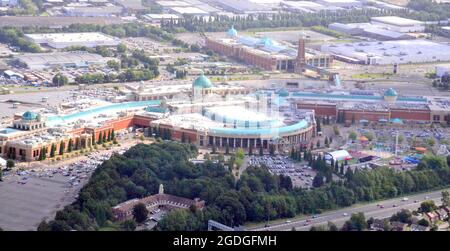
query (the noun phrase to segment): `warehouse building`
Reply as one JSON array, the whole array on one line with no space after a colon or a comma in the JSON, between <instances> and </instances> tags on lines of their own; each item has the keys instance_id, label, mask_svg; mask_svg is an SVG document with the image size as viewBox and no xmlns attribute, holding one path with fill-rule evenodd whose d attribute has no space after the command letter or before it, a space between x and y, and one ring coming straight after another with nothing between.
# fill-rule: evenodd
<instances>
[{"instance_id":1,"label":"warehouse building","mask_svg":"<svg viewBox=\"0 0 450 251\"><path fill-rule=\"evenodd\" d=\"M327 10L328 11L341 9L343 9L338 7L332 6L327 6L319 4L319 3L307 1L282 1L280 4L283 10L290 11L290 12L307 13L314 13Z\"/></svg>"},{"instance_id":2,"label":"warehouse building","mask_svg":"<svg viewBox=\"0 0 450 251\"><path fill-rule=\"evenodd\" d=\"M0 7L14 7L18 5L18 0L0 0Z\"/></svg>"},{"instance_id":3,"label":"warehouse building","mask_svg":"<svg viewBox=\"0 0 450 251\"><path fill-rule=\"evenodd\" d=\"M209 0L209 2L217 6L218 6L226 11L231 12L237 14L247 14L268 13L274 13L276 12L272 10L272 8L252 2L248 0Z\"/></svg>"},{"instance_id":4,"label":"warehouse building","mask_svg":"<svg viewBox=\"0 0 450 251\"><path fill-rule=\"evenodd\" d=\"M107 64L108 59L101 56L97 54L88 53L84 52L58 52L56 53L33 53L21 55L15 57L14 63L32 70L42 70L47 69L64 67L85 68L96 65L97 66L103 66Z\"/></svg>"},{"instance_id":5,"label":"warehouse building","mask_svg":"<svg viewBox=\"0 0 450 251\"><path fill-rule=\"evenodd\" d=\"M150 23L155 24L159 24L159 26L162 22L171 21L171 20L176 23L183 19L183 18L178 15L174 14L147 14L142 16L144 20L145 20Z\"/></svg>"},{"instance_id":6,"label":"warehouse building","mask_svg":"<svg viewBox=\"0 0 450 251\"><path fill-rule=\"evenodd\" d=\"M334 6L342 8L350 9L353 8L359 8L363 7L363 3L361 1L353 0L317 0L316 2L323 5L328 6Z\"/></svg>"},{"instance_id":7,"label":"warehouse building","mask_svg":"<svg viewBox=\"0 0 450 251\"><path fill-rule=\"evenodd\" d=\"M92 6L86 7L79 6L75 7L63 7L62 10L65 16L78 17L110 17L119 16L122 14L123 8L118 6L106 6L96 7Z\"/></svg>"},{"instance_id":8,"label":"warehouse building","mask_svg":"<svg viewBox=\"0 0 450 251\"><path fill-rule=\"evenodd\" d=\"M25 38L32 42L43 45L46 45L50 47L60 49L72 46L83 46L87 47L106 46L116 46L120 43L119 39L102 33L94 32L85 32L83 33L56 33L34 34L25 34Z\"/></svg>"},{"instance_id":9,"label":"warehouse building","mask_svg":"<svg viewBox=\"0 0 450 251\"><path fill-rule=\"evenodd\" d=\"M450 45L431 41L418 39L419 40L402 40L378 42L363 42L321 45L321 51L335 55L337 58L341 57L349 58L364 64L382 65L391 64L405 64L446 61L450 61Z\"/></svg>"},{"instance_id":10,"label":"warehouse building","mask_svg":"<svg viewBox=\"0 0 450 251\"><path fill-rule=\"evenodd\" d=\"M367 37L379 40L399 40L414 39L414 37L410 35L404 33L398 32L384 28L380 26L375 25L368 23L351 23L347 24L339 23L333 23L328 26L328 28L351 36L360 36Z\"/></svg>"},{"instance_id":11,"label":"warehouse building","mask_svg":"<svg viewBox=\"0 0 450 251\"><path fill-rule=\"evenodd\" d=\"M382 26L397 32L423 32L425 29L425 23L423 22L411 19L403 18L395 16L385 16L381 17L373 17L371 18L371 22L372 24Z\"/></svg>"}]
</instances>

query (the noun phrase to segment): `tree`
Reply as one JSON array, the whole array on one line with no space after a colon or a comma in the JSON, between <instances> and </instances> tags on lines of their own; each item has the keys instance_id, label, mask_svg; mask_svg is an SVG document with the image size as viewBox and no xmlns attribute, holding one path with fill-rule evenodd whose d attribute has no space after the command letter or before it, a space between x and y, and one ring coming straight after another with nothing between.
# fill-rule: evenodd
<instances>
[{"instance_id":1,"label":"tree","mask_svg":"<svg viewBox=\"0 0 450 251\"><path fill-rule=\"evenodd\" d=\"M354 140L352 141L356 140L357 136L356 132L352 131L350 131L349 134L349 139Z\"/></svg>"},{"instance_id":2,"label":"tree","mask_svg":"<svg viewBox=\"0 0 450 251\"><path fill-rule=\"evenodd\" d=\"M334 222L328 221L327 226L328 224L328 230L331 231L338 231L338 227L333 223Z\"/></svg>"},{"instance_id":3,"label":"tree","mask_svg":"<svg viewBox=\"0 0 450 251\"><path fill-rule=\"evenodd\" d=\"M437 209L437 207L434 202L435 201L430 200L429 201L425 201L421 203L419 210L423 213L425 213L433 211Z\"/></svg>"},{"instance_id":4,"label":"tree","mask_svg":"<svg viewBox=\"0 0 450 251\"><path fill-rule=\"evenodd\" d=\"M344 175L344 164L345 163L341 162L339 172L341 175ZM337 161L336 163L338 163Z\"/></svg>"},{"instance_id":5,"label":"tree","mask_svg":"<svg viewBox=\"0 0 450 251\"><path fill-rule=\"evenodd\" d=\"M15 163L14 160L8 159L6 163L7 170L10 170L14 168L15 167Z\"/></svg>"},{"instance_id":6,"label":"tree","mask_svg":"<svg viewBox=\"0 0 450 251\"><path fill-rule=\"evenodd\" d=\"M327 136L326 135L324 142L325 145L328 149L329 145L329 141Z\"/></svg>"},{"instance_id":7,"label":"tree","mask_svg":"<svg viewBox=\"0 0 450 251\"><path fill-rule=\"evenodd\" d=\"M230 147L229 149L229 144L228 143L226 144L225 153L227 155L229 155Z\"/></svg>"},{"instance_id":8,"label":"tree","mask_svg":"<svg viewBox=\"0 0 450 251\"><path fill-rule=\"evenodd\" d=\"M61 141L59 151L59 155L63 155L64 154L65 146L65 142L63 141Z\"/></svg>"},{"instance_id":9,"label":"tree","mask_svg":"<svg viewBox=\"0 0 450 251\"><path fill-rule=\"evenodd\" d=\"M116 136L115 138L115 133L114 129L112 129L111 134L111 139L114 140L115 140Z\"/></svg>"},{"instance_id":10,"label":"tree","mask_svg":"<svg viewBox=\"0 0 450 251\"><path fill-rule=\"evenodd\" d=\"M275 145L271 144L270 143L269 150L269 154L272 156L276 155L275 154Z\"/></svg>"},{"instance_id":11,"label":"tree","mask_svg":"<svg viewBox=\"0 0 450 251\"><path fill-rule=\"evenodd\" d=\"M91 139L91 143L92 145L96 145L95 133L92 133Z\"/></svg>"},{"instance_id":12,"label":"tree","mask_svg":"<svg viewBox=\"0 0 450 251\"><path fill-rule=\"evenodd\" d=\"M73 148L73 141L71 137L68 142L68 151L69 153L72 152Z\"/></svg>"},{"instance_id":13,"label":"tree","mask_svg":"<svg viewBox=\"0 0 450 251\"><path fill-rule=\"evenodd\" d=\"M351 124L354 125L355 123L355 115L354 114L352 115Z\"/></svg>"},{"instance_id":14,"label":"tree","mask_svg":"<svg viewBox=\"0 0 450 251\"><path fill-rule=\"evenodd\" d=\"M427 140L427 144L431 147L433 147L435 144L435 139L433 138L428 138Z\"/></svg>"},{"instance_id":15,"label":"tree","mask_svg":"<svg viewBox=\"0 0 450 251\"><path fill-rule=\"evenodd\" d=\"M120 42L117 46L117 52L121 53L125 53L127 50L127 46L125 44L121 43Z\"/></svg>"},{"instance_id":16,"label":"tree","mask_svg":"<svg viewBox=\"0 0 450 251\"><path fill-rule=\"evenodd\" d=\"M218 151L217 150L216 144L213 144L212 148L212 152L210 153L214 154Z\"/></svg>"},{"instance_id":17,"label":"tree","mask_svg":"<svg viewBox=\"0 0 450 251\"><path fill-rule=\"evenodd\" d=\"M342 228L343 231L361 231L367 229L368 225L364 215L364 213L360 212L358 213L352 214L351 219L345 222L343 227Z\"/></svg>"},{"instance_id":18,"label":"tree","mask_svg":"<svg viewBox=\"0 0 450 251\"><path fill-rule=\"evenodd\" d=\"M429 226L429 222L424 218L423 218L417 222L417 224L423 226L428 227Z\"/></svg>"},{"instance_id":19,"label":"tree","mask_svg":"<svg viewBox=\"0 0 450 251\"><path fill-rule=\"evenodd\" d=\"M133 216L134 220L138 223L142 223L147 220L147 217L149 212L146 207L143 203L137 203L133 208Z\"/></svg>"},{"instance_id":20,"label":"tree","mask_svg":"<svg viewBox=\"0 0 450 251\"><path fill-rule=\"evenodd\" d=\"M264 147L260 146L259 151L259 156L263 156L264 155L263 148Z\"/></svg>"},{"instance_id":21,"label":"tree","mask_svg":"<svg viewBox=\"0 0 450 251\"><path fill-rule=\"evenodd\" d=\"M99 134L98 142L97 142L99 145L103 144L103 134L101 131Z\"/></svg>"},{"instance_id":22,"label":"tree","mask_svg":"<svg viewBox=\"0 0 450 251\"><path fill-rule=\"evenodd\" d=\"M318 140L316 144L316 148L320 148L321 144L320 145L320 140Z\"/></svg>"},{"instance_id":23,"label":"tree","mask_svg":"<svg viewBox=\"0 0 450 251\"><path fill-rule=\"evenodd\" d=\"M333 128L335 136L339 136L340 135L340 131L338 127L339 126L334 125Z\"/></svg>"},{"instance_id":24,"label":"tree","mask_svg":"<svg viewBox=\"0 0 450 251\"><path fill-rule=\"evenodd\" d=\"M55 86L60 86L67 85L68 83L68 78L60 73L57 73L52 79L52 84Z\"/></svg>"},{"instance_id":25,"label":"tree","mask_svg":"<svg viewBox=\"0 0 450 251\"><path fill-rule=\"evenodd\" d=\"M316 119L316 130L317 132L321 132L322 131L321 128L321 123L319 118L317 116Z\"/></svg>"},{"instance_id":26,"label":"tree","mask_svg":"<svg viewBox=\"0 0 450 251\"><path fill-rule=\"evenodd\" d=\"M450 206L450 196L448 191L446 190L444 191L441 192L442 199L441 197L442 205L446 207Z\"/></svg>"},{"instance_id":27,"label":"tree","mask_svg":"<svg viewBox=\"0 0 450 251\"><path fill-rule=\"evenodd\" d=\"M51 158L55 157L56 145L53 143L52 142L50 153L50 157L53 157Z\"/></svg>"},{"instance_id":28,"label":"tree","mask_svg":"<svg viewBox=\"0 0 450 251\"><path fill-rule=\"evenodd\" d=\"M252 155L253 153L253 147L250 145L248 149L248 155Z\"/></svg>"},{"instance_id":29,"label":"tree","mask_svg":"<svg viewBox=\"0 0 450 251\"><path fill-rule=\"evenodd\" d=\"M137 225L135 220L131 219L123 221L120 225L122 227L120 228L126 231L134 231L136 229L136 225Z\"/></svg>"},{"instance_id":30,"label":"tree","mask_svg":"<svg viewBox=\"0 0 450 251\"><path fill-rule=\"evenodd\" d=\"M397 214L392 215L390 219L391 222L398 221L409 224L413 223L412 222L412 214L409 210L405 209L400 210L402 211L395 213Z\"/></svg>"},{"instance_id":31,"label":"tree","mask_svg":"<svg viewBox=\"0 0 450 251\"><path fill-rule=\"evenodd\" d=\"M114 60L108 60L107 62L107 66L110 68L115 70L118 71L120 70L120 63L118 61Z\"/></svg>"},{"instance_id":32,"label":"tree","mask_svg":"<svg viewBox=\"0 0 450 251\"><path fill-rule=\"evenodd\" d=\"M314 178L313 181L312 186L318 188L316 187L321 187L324 183L324 178L322 174L322 173L319 172Z\"/></svg>"}]
</instances>

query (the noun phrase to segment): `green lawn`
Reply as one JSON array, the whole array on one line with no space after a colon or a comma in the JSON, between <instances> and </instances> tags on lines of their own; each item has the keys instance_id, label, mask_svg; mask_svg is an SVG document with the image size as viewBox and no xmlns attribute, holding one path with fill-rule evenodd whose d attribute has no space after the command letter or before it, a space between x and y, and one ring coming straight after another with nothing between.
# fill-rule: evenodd
<instances>
[{"instance_id":1,"label":"green lawn","mask_svg":"<svg viewBox=\"0 0 450 251\"><path fill-rule=\"evenodd\" d=\"M370 79L385 78L389 77L393 75L392 73L362 73L360 74L353 74L352 77L354 79Z\"/></svg>"}]
</instances>

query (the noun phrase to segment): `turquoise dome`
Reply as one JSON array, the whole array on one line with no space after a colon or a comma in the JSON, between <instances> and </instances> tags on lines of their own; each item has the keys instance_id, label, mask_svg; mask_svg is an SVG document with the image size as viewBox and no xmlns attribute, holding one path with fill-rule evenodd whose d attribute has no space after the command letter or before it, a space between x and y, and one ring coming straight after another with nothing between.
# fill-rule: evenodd
<instances>
[{"instance_id":1,"label":"turquoise dome","mask_svg":"<svg viewBox=\"0 0 450 251\"><path fill-rule=\"evenodd\" d=\"M233 24L229 30L228 29L227 35L230 37L237 37L237 31L234 27L234 26Z\"/></svg>"},{"instance_id":2,"label":"turquoise dome","mask_svg":"<svg viewBox=\"0 0 450 251\"><path fill-rule=\"evenodd\" d=\"M283 89L278 89L280 90L276 91L276 95L277 94L282 97L286 97L289 96L289 92L287 90Z\"/></svg>"},{"instance_id":3,"label":"turquoise dome","mask_svg":"<svg viewBox=\"0 0 450 251\"><path fill-rule=\"evenodd\" d=\"M38 114L34 112L28 111L26 112L22 115L22 118L25 120L36 120L38 116Z\"/></svg>"},{"instance_id":4,"label":"turquoise dome","mask_svg":"<svg viewBox=\"0 0 450 251\"><path fill-rule=\"evenodd\" d=\"M261 39L260 43L265 46L272 46L273 44L272 40L270 38L266 37L262 38L264 39Z\"/></svg>"},{"instance_id":5,"label":"turquoise dome","mask_svg":"<svg viewBox=\"0 0 450 251\"><path fill-rule=\"evenodd\" d=\"M212 87L212 83L211 82L204 74L205 73L201 73L201 75L197 78L194 80L193 85L194 88L210 88Z\"/></svg>"},{"instance_id":6,"label":"turquoise dome","mask_svg":"<svg viewBox=\"0 0 450 251\"><path fill-rule=\"evenodd\" d=\"M397 92L392 88L390 88L384 92L384 96L388 96L392 97L394 96L398 96Z\"/></svg>"}]
</instances>

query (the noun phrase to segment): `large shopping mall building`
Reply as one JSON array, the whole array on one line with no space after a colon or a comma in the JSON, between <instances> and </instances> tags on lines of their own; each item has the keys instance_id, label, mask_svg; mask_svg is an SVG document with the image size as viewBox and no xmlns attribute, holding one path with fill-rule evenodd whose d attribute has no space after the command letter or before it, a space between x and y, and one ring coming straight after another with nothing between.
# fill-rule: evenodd
<instances>
[{"instance_id":1,"label":"large shopping mall building","mask_svg":"<svg viewBox=\"0 0 450 251\"><path fill-rule=\"evenodd\" d=\"M136 98L135 101L110 104L58 114L41 111L30 111L16 115L10 127L0 129L0 156L11 159L30 161L38 160L43 152L49 157L52 145L57 156L60 152L60 148L64 147L63 152L69 152L69 140L73 150L89 148L101 138L108 138L112 133L120 137L123 132L136 128L143 128L145 132L151 135L195 144L200 147L209 147L250 148L261 149L268 152L272 145L276 151L285 151L294 147L308 144L314 134L315 126L314 111L307 110L292 109L293 105L275 92L256 92L243 87L231 87L223 85L215 85L203 73L192 82L190 93L183 93L189 97L179 98L180 90L174 88L157 99L146 93L147 98ZM135 90L136 94L146 89L142 86Z\"/></svg>"}]
</instances>

